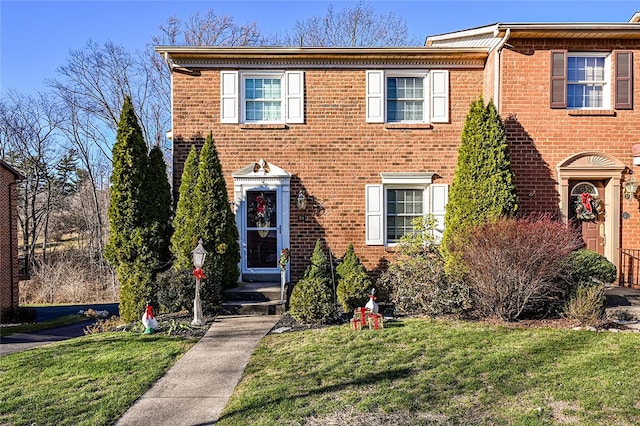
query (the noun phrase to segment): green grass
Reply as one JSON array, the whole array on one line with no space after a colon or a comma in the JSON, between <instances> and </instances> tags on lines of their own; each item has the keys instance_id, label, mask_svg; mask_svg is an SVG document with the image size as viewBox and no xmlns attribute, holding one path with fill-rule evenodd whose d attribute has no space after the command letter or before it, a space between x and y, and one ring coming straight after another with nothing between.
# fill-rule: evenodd
<instances>
[{"instance_id":1,"label":"green grass","mask_svg":"<svg viewBox=\"0 0 640 426\"><path fill-rule=\"evenodd\" d=\"M512 329L460 322L433 320L409 320L388 323L384 330L355 332L347 326L266 336L256 350L218 425L285 425L302 424L310 419L326 425L343 415L340 422L331 424L359 424L352 419L361 415L380 424L485 424L518 425L573 424L596 425L610 424L623 425L640 424L640 404L637 391L640 387L640 359L636 350L640 345L640 334L608 333L551 329Z\"/></svg>"},{"instance_id":2,"label":"green grass","mask_svg":"<svg viewBox=\"0 0 640 426\"><path fill-rule=\"evenodd\" d=\"M23 352L3 356L0 363L0 425L109 425L119 418L133 402L183 354L193 345L195 341L157 335L148 335L120 332L91 335Z\"/></svg>"},{"instance_id":3,"label":"green grass","mask_svg":"<svg viewBox=\"0 0 640 426\"><path fill-rule=\"evenodd\" d=\"M0 327L0 336L7 336L16 333L22 333L46 329L66 325L74 324L88 321L92 318L76 314L70 314L47 321L38 323L26 323L14 326Z\"/></svg>"}]
</instances>

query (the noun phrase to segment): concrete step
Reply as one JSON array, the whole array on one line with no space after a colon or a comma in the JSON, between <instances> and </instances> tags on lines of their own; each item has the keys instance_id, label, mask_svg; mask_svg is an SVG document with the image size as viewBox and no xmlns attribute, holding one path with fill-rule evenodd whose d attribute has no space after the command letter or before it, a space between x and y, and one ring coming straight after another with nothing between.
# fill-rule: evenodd
<instances>
[{"instance_id":1,"label":"concrete step","mask_svg":"<svg viewBox=\"0 0 640 426\"><path fill-rule=\"evenodd\" d=\"M242 315L278 315L284 313L286 308L285 304L281 303L281 284L278 282L251 282L243 283L235 288L225 290L224 295L224 301L221 308L221 314ZM285 303L287 294L285 289Z\"/></svg>"},{"instance_id":2,"label":"concrete step","mask_svg":"<svg viewBox=\"0 0 640 426\"><path fill-rule=\"evenodd\" d=\"M280 303L279 301L262 302L248 301L227 301L222 304L220 313L223 315L282 315L285 311L285 305Z\"/></svg>"},{"instance_id":3,"label":"concrete step","mask_svg":"<svg viewBox=\"0 0 640 426\"><path fill-rule=\"evenodd\" d=\"M248 301L257 302L280 301L281 293L281 287L280 283L274 283L255 282L251 283L242 283L239 287L225 290L224 295L224 301Z\"/></svg>"}]
</instances>

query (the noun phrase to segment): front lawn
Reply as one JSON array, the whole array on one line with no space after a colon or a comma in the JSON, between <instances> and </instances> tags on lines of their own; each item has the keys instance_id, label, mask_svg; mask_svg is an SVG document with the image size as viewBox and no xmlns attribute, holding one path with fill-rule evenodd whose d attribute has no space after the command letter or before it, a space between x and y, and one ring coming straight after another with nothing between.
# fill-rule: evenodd
<instances>
[{"instance_id":1,"label":"front lawn","mask_svg":"<svg viewBox=\"0 0 640 426\"><path fill-rule=\"evenodd\" d=\"M150 335L122 332L113 332L86 336L18 353L3 356L0 363L0 425L110 425L116 420L183 354L195 344L195 340L163 336L159 334Z\"/></svg>"},{"instance_id":2,"label":"front lawn","mask_svg":"<svg viewBox=\"0 0 640 426\"><path fill-rule=\"evenodd\" d=\"M582 424L589 425L618 424L640 424L640 360L636 351L640 344L640 334L579 331L560 329L515 329L471 323L437 320L408 320L388 323L383 330L355 332L346 326L268 335L255 352L218 425L258 425L339 424L386 424L409 425L432 424Z\"/></svg>"}]
</instances>

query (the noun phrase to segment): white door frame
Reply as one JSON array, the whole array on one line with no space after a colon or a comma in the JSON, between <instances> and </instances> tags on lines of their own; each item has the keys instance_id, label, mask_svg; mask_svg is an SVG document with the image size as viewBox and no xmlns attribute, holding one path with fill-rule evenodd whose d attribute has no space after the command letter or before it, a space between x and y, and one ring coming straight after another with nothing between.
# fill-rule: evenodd
<instances>
[{"instance_id":1,"label":"white door frame","mask_svg":"<svg viewBox=\"0 0 640 426\"><path fill-rule=\"evenodd\" d=\"M243 274L276 274L280 272L278 266L274 268L247 268L247 262L246 219L247 205L246 192L260 190L271 191L276 191L277 207L277 224L278 242L277 249L278 255L283 248L288 248L290 243L290 181L291 175L283 169L261 160L259 162L248 165L232 174L234 181L234 203L237 229L239 233L241 257L239 268L241 272L240 281ZM287 269L287 282L289 279L289 270Z\"/></svg>"}]
</instances>

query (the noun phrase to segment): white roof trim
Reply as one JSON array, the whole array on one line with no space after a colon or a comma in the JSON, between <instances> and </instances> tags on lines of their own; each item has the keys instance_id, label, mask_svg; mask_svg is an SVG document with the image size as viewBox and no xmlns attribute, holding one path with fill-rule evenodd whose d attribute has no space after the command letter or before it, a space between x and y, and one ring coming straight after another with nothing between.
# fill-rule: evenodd
<instances>
[{"instance_id":1,"label":"white roof trim","mask_svg":"<svg viewBox=\"0 0 640 426\"><path fill-rule=\"evenodd\" d=\"M271 178L290 179L291 174L279 167L267 162L263 158L257 162L249 164L235 172L231 174L234 179L243 179L266 178Z\"/></svg>"}]
</instances>

